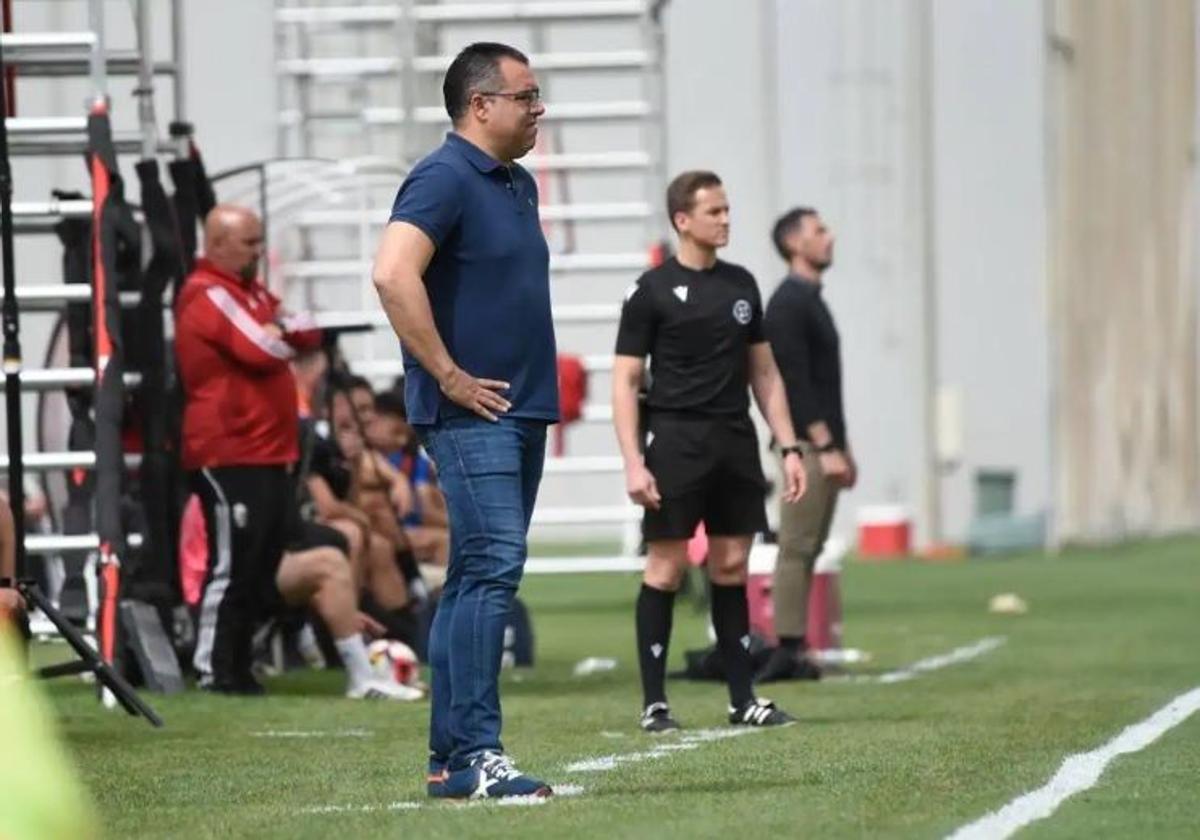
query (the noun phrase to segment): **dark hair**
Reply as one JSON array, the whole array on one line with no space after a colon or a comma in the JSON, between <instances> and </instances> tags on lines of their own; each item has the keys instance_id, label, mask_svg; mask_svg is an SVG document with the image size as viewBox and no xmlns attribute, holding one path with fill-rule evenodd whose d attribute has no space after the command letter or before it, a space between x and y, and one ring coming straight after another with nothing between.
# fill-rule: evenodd
<instances>
[{"instance_id":1,"label":"dark hair","mask_svg":"<svg viewBox=\"0 0 1200 840\"><path fill-rule=\"evenodd\" d=\"M805 217L817 215L817 211L810 207L794 207L785 213L775 222L772 232L772 239L776 249L782 258L786 261L790 261L791 255L786 242L787 238L801 228Z\"/></svg>"},{"instance_id":2,"label":"dark hair","mask_svg":"<svg viewBox=\"0 0 1200 840\"><path fill-rule=\"evenodd\" d=\"M666 200L668 217L672 227L676 229L674 218L675 214L680 212L687 213L691 211L695 204L695 193L702 189L722 186L722 181L714 172L702 170L685 171L675 177L668 186L666 194Z\"/></svg>"},{"instance_id":3,"label":"dark hair","mask_svg":"<svg viewBox=\"0 0 1200 840\"><path fill-rule=\"evenodd\" d=\"M443 93L445 108L453 124L457 124L466 113L472 92L493 88L499 84L499 66L501 58L509 58L528 66L530 60L524 53L510 46L494 42L476 42L464 47L450 64L443 81Z\"/></svg>"},{"instance_id":4,"label":"dark hair","mask_svg":"<svg viewBox=\"0 0 1200 840\"><path fill-rule=\"evenodd\" d=\"M383 416L396 417L403 420L407 420L406 404L403 393L392 390L379 392L376 398L376 414Z\"/></svg>"},{"instance_id":5,"label":"dark hair","mask_svg":"<svg viewBox=\"0 0 1200 840\"><path fill-rule=\"evenodd\" d=\"M348 391L363 389L370 391L374 397L374 389L370 382L365 377L351 374L345 378L342 384L344 389Z\"/></svg>"}]
</instances>

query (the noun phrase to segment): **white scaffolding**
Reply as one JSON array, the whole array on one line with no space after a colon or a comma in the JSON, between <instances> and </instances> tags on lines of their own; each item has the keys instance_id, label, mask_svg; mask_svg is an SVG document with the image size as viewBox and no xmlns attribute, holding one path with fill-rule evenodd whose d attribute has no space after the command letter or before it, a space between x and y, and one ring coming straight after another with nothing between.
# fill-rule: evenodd
<instances>
[{"instance_id":1,"label":"white scaffolding","mask_svg":"<svg viewBox=\"0 0 1200 840\"><path fill-rule=\"evenodd\" d=\"M660 197L664 183L661 2L645 0L556 0L552 2L427 2L323 3L318 0L277 0L278 154L329 160L392 162L381 182L356 174L356 188L347 191L325 179L326 200L301 186L289 211L270 210L280 247L273 274L288 299L338 318L371 322L378 330L372 337L348 342L345 354L355 370L382 384L403 372L394 340L379 308L370 276L371 259L397 187L409 164L438 145L450 124L441 101L440 77L460 47L475 40L501 40L527 52L547 103L537 148L521 162L538 180L542 224L549 240L559 352L581 356L594 384L611 371L611 344L623 290L647 267L649 250L665 233ZM603 435L605 453L548 459L547 479L565 475L571 482L570 500L607 498L619 504L567 504L544 492L533 525L623 532L626 552L636 547L639 509L625 501L619 459L612 457L611 436ZM607 399L585 406L583 423L611 422ZM345 304L357 297L360 309Z\"/></svg>"},{"instance_id":2,"label":"white scaffolding","mask_svg":"<svg viewBox=\"0 0 1200 840\"><path fill-rule=\"evenodd\" d=\"M87 112L97 103L108 103L110 78L118 76L138 77L138 85L134 92L139 104L139 130L113 134L117 153L151 157L174 148L160 139L153 106L155 78L165 75L174 81L175 119L182 117L181 42L180 29L182 0L171 0L171 28L174 53L170 61L155 62L150 53L151 0L135 0L130 4L137 43L133 49L110 49L105 34L105 0L87 0L87 28L73 31L20 31L23 3L13 4L12 32L0 34L4 57L3 68L16 80L44 78L87 78L89 93L78 114L42 117L7 116L10 155L28 158L84 154L87 148ZM22 200L13 202L14 234L26 236L49 234L62 219L91 217L95 209L91 198L52 200ZM54 283L23 283L15 288L20 313L60 314L68 303L93 303L92 287ZM20 380L22 392L42 395L64 389L95 386L97 373L93 368L66 367L22 370ZM89 451L27 452L22 457L25 471L42 473L95 468L96 455ZM93 552L99 544L97 534L28 534L24 544L29 554L52 555L67 551ZM122 306L131 307L137 303L137 293L121 293ZM140 374L129 372L124 377L126 387L138 387ZM8 456L0 457L0 472L8 472ZM140 535L129 535L130 545L140 545ZM126 464L136 465L138 458L130 456Z\"/></svg>"}]
</instances>

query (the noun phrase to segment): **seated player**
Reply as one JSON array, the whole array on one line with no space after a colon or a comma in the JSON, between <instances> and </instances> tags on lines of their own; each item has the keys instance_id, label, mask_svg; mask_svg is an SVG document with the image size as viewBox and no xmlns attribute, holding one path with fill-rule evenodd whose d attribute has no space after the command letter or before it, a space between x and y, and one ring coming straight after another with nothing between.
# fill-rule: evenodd
<instances>
[{"instance_id":1,"label":"seated player","mask_svg":"<svg viewBox=\"0 0 1200 840\"><path fill-rule=\"evenodd\" d=\"M359 380L351 380L359 383L355 390L361 397L368 396L372 402L364 412L361 403L357 412L352 402L350 389L334 384L330 389L327 401L328 422L333 431L336 447L350 468L352 479L347 501L364 510L371 518L372 528L388 539L395 549L395 558L414 598L424 602L428 597L428 588L421 574L419 565L411 549L410 541L398 521L412 506L412 488L378 453L366 446L363 427L358 418L362 416L373 422L373 392Z\"/></svg>"},{"instance_id":2,"label":"seated player","mask_svg":"<svg viewBox=\"0 0 1200 840\"><path fill-rule=\"evenodd\" d=\"M308 606L318 615L328 628L347 675L346 697L353 699L375 699L399 701L421 700L424 695L419 689L378 677L371 666L363 638L364 633L374 636L385 635L385 627L358 609L356 593L348 559L342 550L332 545L311 545L306 543L296 545L284 554L275 577L275 586L287 606Z\"/></svg>"},{"instance_id":3,"label":"seated player","mask_svg":"<svg viewBox=\"0 0 1200 840\"><path fill-rule=\"evenodd\" d=\"M367 512L350 501L353 481L353 470L334 443L324 439L311 430L306 430L305 437L310 453L302 479L311 510L305 511L307 517L338 530L349 543L349 553L357 581L371 591L384 604L404 605L409 599L404 579L396 569L393 555L395 548L384 535L376 531Z\"/></svg>"},{"instance_id":4,"label":"seated player","mask_svg":"<svg viewBox=\"0 0 1200 840\"><path fill-rule=\"evenodd\" d=\"M374 419L367 431L367 442L384 455L390 464L408 479L412 492L412 506L401 522L414 554L420 563L444 568L448 564L449 546L448 515L445 500L437 484L436 471L431 460L418 444L415 432L407 422L402 395L395 392L384 392L375 397Z\"/></svg>"},{"instance_id":5,"label":"seated player","mask_svg":"<svg viewBox=\"0 0 1200 840\"><path fill-rule=\"evenodd\" d=\"M345 389L354 413L361 429L365 429L369 427L374 419L376 408L376 394L369 381L362 377L352 375L347 380Z\"/></svg>"},{"instance_id":6,"label":"seated player","mask_svg":"<svg viewBox=\"0 0 1200 840\"><path fill-rule=\"evenodd\" d=\"M382 635L386 629L372 618L360 611L344 540L338 532L316 524L303 522L297 517L288 525L289 535L285 549L269 579L258 581L252 588L257 594L253 609L261 621L288 607L307 607L319 616L329 630L347 675L346 697L353 699L420 700L424 695L419 690L376 676L368 659L363 634ZM211 548L222 524L205 522L202 509L198 504L189 506L183 525L184 542L191 553L202 543L209 560L197 567L190 563L180 567L185 597L190 591L198 601L199 587L195 578L205 576L211 563ZM248 679L241 683L216 689L224 693L255 695L265 693L263 688L256 680ZM204 626L199 631L199 644L211 644L211 629L206 643Z\"/></svg>"}]
</instances>

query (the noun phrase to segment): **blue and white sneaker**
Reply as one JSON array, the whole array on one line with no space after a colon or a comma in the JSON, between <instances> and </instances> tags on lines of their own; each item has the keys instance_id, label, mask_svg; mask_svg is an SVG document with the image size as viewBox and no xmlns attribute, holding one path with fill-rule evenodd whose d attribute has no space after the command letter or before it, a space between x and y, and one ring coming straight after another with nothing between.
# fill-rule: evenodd
<instances>
[{"instance_id":1,"label":"blue and white sneaker","mask_svg":"<svg viewBox=\"0 0 1200 840\"><path fill-rule=\"evenodd\" d=\"M500 753L484 751L472 759L468 767L450 771L436 784L431 781L428 787L429 795L439 798L458 799L475 799L521 797L547 797L552 795L552 789L547 783L523 773L517 769L510 758Z\"/></svg>"}]
</instances>

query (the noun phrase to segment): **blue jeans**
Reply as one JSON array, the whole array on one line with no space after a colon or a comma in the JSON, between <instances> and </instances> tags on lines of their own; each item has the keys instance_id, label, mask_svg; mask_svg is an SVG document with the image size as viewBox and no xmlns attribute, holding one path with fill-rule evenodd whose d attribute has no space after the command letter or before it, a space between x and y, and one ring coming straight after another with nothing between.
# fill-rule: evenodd
<instances>
[{"instance_id":1,"label":"blue jeans","mask_svg":"<svg viewBox=\"0 0 1200 840\"><path fill-rule=\"evenodd\" d=\"M526 556L526 537L541 477L545 454L546 426L543 422L505 418L494 424L479 418L453 418L416 429L437 467L439 484L446 498L450 525L450 558L446 581L430 631L428 654L432 672L430 747L433 759L448 761L453 770L465 765L472 756L484 750L500 751L501 713L498 686L506 621L522 575Z\"/></svg>"}]
</instances>

